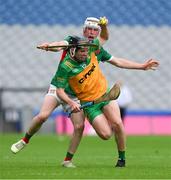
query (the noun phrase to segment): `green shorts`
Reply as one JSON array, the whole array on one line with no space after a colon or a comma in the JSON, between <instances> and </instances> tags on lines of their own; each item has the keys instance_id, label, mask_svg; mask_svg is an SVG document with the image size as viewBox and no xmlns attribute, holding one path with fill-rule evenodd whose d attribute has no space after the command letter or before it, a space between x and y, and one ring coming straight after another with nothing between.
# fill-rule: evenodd
<instances>
[{"instance_id":1,"label":"green shorts","mask_svg":"<svg viewBox=\"0 0 171 180\"><path fill-rule=\"evenodd\" d=\"M110 101L105 101L107 102L103 102L96 104L95 104L91 106L84 108L84 112L88 119L91 124L92 124L92 123L96 116L97 116L103 113L102 110L102 109L105 105L109 104Z\"/></svg>"}]
</instances>

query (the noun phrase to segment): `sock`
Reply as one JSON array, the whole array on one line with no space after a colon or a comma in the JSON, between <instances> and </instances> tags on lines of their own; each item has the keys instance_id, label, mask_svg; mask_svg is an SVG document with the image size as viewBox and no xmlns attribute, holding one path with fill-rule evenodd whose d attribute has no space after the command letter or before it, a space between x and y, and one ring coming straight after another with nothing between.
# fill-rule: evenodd
<instances>
[{"instance_id":1,"label":"sock","mask_svg":"<svg viewBox=\"0 0 171 180\"><path fill-rule=\"evenodd\" d=\"M33 135L29 135L27 132L24 137L24 138L21 139L26 143L29 143L29 141L32 136Z\"/></svg>"},{"instance_id":2,"label":"sock","mask_svg":"<svg viewBox=\"0 0 171 180\"><path fill-rule=\"evenodd\" d=\"M125 151L118 151L120 161L121 160L125 160Z\"/></svg>"},{"instance_id":3,"label":"sock","mask_svg":"<svg viewBox=\"0 0 171 180\"><path fill-rule=\"evenodd\" d=\"M75 154L72 154L68 152L67 152L66 156L64 160L65 161L71 161L74 155Z\"/></svg>"}]
</instances>

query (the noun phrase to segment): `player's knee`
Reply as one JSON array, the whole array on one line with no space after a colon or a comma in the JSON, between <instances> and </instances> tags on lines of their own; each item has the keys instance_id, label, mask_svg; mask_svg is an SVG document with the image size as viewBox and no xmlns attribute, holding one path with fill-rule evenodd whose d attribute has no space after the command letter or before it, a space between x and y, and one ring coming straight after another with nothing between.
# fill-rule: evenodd
<instances>
[{"instance_id":1,"label":"player's knee","mask_svg":"<svg viewBox=\"0 0 171 180\"><path fill-rule=\"evenodd\" d=\"M74 131L78 132L82 132L84 129L84 123L78 123L80 124L75 124L74 127Z\"/></svg>"},{"instance_id":2,"label":"player's knee","mask_svg":"<svg viewBox=\"0 0 171 180\"><path fill-rule=\"evenodd\" d=\"M112 135L111 132L102 132L101 131L100 136L103 140L107 140L110 139L111 135Z\"/></svg>"},{"instance_id":3,"label":"player's knee","mask_svg":"<svg viewBox=\"0 0 171 180\"><path fill-rule=\"evenodd\" d=\"M39 113L37 116L38 119L40 123L43 123L48 119L49 115L48 113Z\"/></svg>"},{"instance_id":4,"label":"player's knee","mask_svg":"<svg viewBox=\"0 0 171 180\"><path fill-rule=\"evenodd\" d=\"M123 125L122 121L115 121L117 122L113 122L113 127L115 131L115 132L121 129L122 129Z\"/></svg>"}]
</instances>

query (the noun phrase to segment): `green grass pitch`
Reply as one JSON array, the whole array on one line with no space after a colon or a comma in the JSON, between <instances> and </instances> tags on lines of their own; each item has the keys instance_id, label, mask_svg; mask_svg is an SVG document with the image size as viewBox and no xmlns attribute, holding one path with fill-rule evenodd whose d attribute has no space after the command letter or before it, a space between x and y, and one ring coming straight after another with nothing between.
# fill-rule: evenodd
<instances>
[{"instance_id":1,"label":"green grass pitch","mask_svg":"<svg viewBox=\"0 0 171 180\"><path fill-rule=\"evenodd\" d=\"M115 168L114 165L117 159L117 154L116 145L113 138L107 141L104 141L97 137L89 137L85 136L82 140L77 152L74 157L74 162L77 168L71 169L64 168L60 165L66 153L69 141L69 136L45 135L36 134L31 140L29 145L19 153L15 155L10 152L10 148L11 144L19 140L22 135L20 134L0 134L0 179L171 179L171 137L167 136L128 136L127 141L127 149L126 153L127 161L127 168Z\"/></svg>"}]
</instances>

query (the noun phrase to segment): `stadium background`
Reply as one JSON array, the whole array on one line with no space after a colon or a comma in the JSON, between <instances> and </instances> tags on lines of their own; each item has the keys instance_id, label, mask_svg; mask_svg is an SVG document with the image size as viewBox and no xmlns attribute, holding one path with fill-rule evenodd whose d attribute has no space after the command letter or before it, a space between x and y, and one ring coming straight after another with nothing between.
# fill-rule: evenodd
<instances>
[{"instance_id":1,"label":"stadium background","mask_svg":"<svg viewBox=\"0 0 171 180\"><path fill-rule=\"evenodd\" d=\"M0 0L0 58L0 93L1 131L8 131L4 124L15 123L24 118L28 121L30 116L29 112L34 113L38 111L40 107L52 77L56 70L58 65L61 53L44 52L36 49L37 45L44 42L49 42L61 40L68 35L74 34L78 35L82 35L82 26L86 17L91 16L99 17L106 16L109 20L109 32L110 36L109 40L104 47L114 56L130 59L141 62L152 57L160 61L160 68L156 71L149 71L125 70L116 68L106 64L101 64L103 71L106 75L111 86L116 80L121 79L130 87L133 94L133 101L129 107L129 112L133 114L137 112L139 113L163 115L170 115L171 103L170 95L171 93L170 83L171 75L170 69L171 65L170 59L171 55L171 49L170 45L171 39L171 0L165 0L105 0L101 2L97 0L65 0L61 1L53 0L38 0L34 1L24 0L5 0L7 1ZM15 129L20 128L15 124Z\"/></svg>"}]
</instances>

